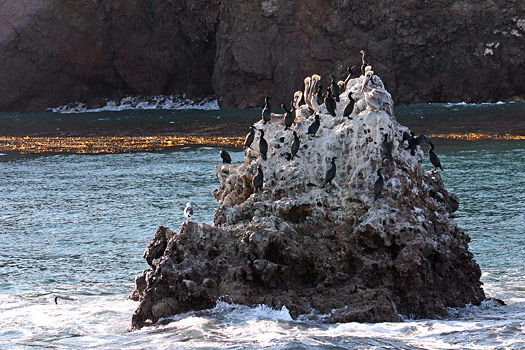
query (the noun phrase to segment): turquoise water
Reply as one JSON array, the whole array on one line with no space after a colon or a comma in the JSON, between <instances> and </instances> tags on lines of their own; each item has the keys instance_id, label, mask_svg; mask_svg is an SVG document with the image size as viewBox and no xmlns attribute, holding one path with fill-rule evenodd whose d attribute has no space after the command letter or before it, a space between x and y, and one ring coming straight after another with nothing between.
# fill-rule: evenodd
<instances>
[{"instance_id":1,"label":"turquoise water","mask_svg":"<svg viewBox=\"0 0 525 350\"><path fill-rule=\"evenodd\" d=\"M208 311L177 316L172 324L127 333L136 303L125 299L133 290L134 277L147 267L141 256L158 225L164 225L176 230L184 219L182 213L185 203L191 200L195 210L194 221L211 223L216 204L211 192L217 185L214 166L220 162L218 148L181 148L167 152L100 155L34 155L0 154L0 236L2 247L0 254L0 349L33 348L176 349L259 349L268 347L282 349L448 349L452 348L501 349L525 349L525 142L513 141L440 146L436 149L445 170L443 175L446 186L459 196L461 202L456 221L473 238L470 247L483 271L482 281L487 295L505 300L509 305L501 308L488 301L481 306L451 311L450 317L438 320L411 320L401 323L362 324L356 323L329 325L292 321L286 310L271 310L265 307L246 307L222 304ZM234 162L240 162L244 156L239 150L230 150ZM433 168L426 160L425 169ZM53 302L58 295L58 306Z\"/></svg>"}]
</instances>

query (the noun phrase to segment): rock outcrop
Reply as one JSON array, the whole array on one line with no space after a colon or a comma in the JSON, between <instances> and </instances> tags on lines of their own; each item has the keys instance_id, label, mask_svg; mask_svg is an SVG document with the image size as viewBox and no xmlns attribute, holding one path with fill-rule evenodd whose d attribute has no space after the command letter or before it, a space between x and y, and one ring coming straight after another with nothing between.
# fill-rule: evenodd
<instances>
[{"instance_id":1,"label":"rock outcrop","mask_svg":"<svg viewBox=\"0 0 525 350\"><path fill-rule=\"evenodd\" d=\"M445 190L439 172L424 172L422 164L424 154L419 145L414 157L401 141L406 128L397 123L393 114L393 103L380 78L374 75L363 95L362 90L364 76L349 81L347 90L343 92L334 118L321 105L320 118L321 126L315 137L305 134L315 117L300 113L292 128L299 136L301 145L296 157L290 160L290 146L293 139L292 130L285 130L282 118L273 118L268 124L258 123L254 126L264 130L268 146L268 159L264 161L257 151L260 137L258 133L242 164L219 164L216 168L220 186L214 193L219 203L213 226L187 222L176 232L160 226L144 255L151 268L138 277L132 299L141 301L132 321L133 327L138 328L177 313L213 307L218 299L248 305L265 304L275 308L287 307L293 317L332 322L360 321L364 322L397 321L404 317L423 318L445 315L448 307L461 307L468 303L478 304L485 298L480 279L481 272L468 248L469 239L452 220L458 205L458 198ZM337 157L335 179L323 187L325 174L331 157ZM264 174L264 189L255 194L251 182L259 166ZM380 167L384 177L384 189L374 201L374 184ZM393 161L384 156L382 143L385 133L393 145ZM342 117L349 94L357 101L351 117Z\"/></svg>"},{"instance_id":2,"label":"rock outcrop","mask_svg":"<svg viewBox=\"0 0 525 350\"><path fill-rule=\"evenodd\" d=\"M412 1L298 1L270 0L250 2L237 0L183 1L146 0L141 2L118 0L107 2L88 0L19 0L0 2L0 111L41 110L77 101L96 106L102 98L118 98L128 95L166 95L187 93L197 97L216 93L222 108L262 106L264 96L269 95L280 103L289 101L290 95L301 83L300 77L316 72L325 77L332 73L340 76L348 66L360 63L359 50L366 49L376 72L382 76L399 103L436 102L483 102L525 97L523 46L525 31L525 1L468 0L459 2L440 0L430 2Z\"/></svg>"}]
</instances>

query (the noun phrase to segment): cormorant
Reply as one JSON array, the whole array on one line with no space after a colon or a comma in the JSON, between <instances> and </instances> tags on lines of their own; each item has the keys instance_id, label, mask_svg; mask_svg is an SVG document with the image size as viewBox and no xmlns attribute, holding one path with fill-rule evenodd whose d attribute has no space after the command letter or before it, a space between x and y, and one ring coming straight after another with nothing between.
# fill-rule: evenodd
<instances>
[{"instance_id":1,"label":"cormorant","mask_svg":"<svg viewBox=\"0 0 525 350\"><path fill-rule=\"evenodd\" d=\"M382 143L382 147L383 159L386 158L390 161L392 161L393 160L392 151L393 146L392 145L388 140L388 134L385 133L383 142Z\"/></svg>"},{"instance_id":2,"label":"cormorant","mask_svg":"<svg viewBox=\"0 0 525 350\"><path fill-rule=\"evenodd\" d=\"M312 123L308 128L307 134L315 137L315 135L318 130L320 126L320 118L319 114L315 114L315 119Z\"/></svg>"},{"instance_id":3,"label":"cormorant","mask_svg":"<svg viewBox=\"0 0 525 350\"><path fill-rule=\"evenodd\" d=\"M351 95L353 94L349 93L348 95L349 101L345 107L343 114L343 117L349 117L352 113L354 109L355 103L355 101Z\"/></svg>"},{"instance_id":4,"label":"cormorant","mask_svg":"<svg viewBox=\"0 0 525 350\"><path fill-rule=\"evenodd\" d=\"M328 89L325 95L325 101L324 99L325 106L327 110L331 115L335 117L336 115L335 111L336 107L336 101L332 98L331 93L331 89Z\"/></svg>"},{"instance_id":5,"label":"cormorant","mask_svg":"<svg viewBox=\"0 0 525 350\"><path fill-rule=\"evenodd\" d=\"M230 164L232 160L230 154L226 151L221 149L220 151L220 155L223 161L223 163L227 163Z\"/></svg>"},{"instance_id":6,"label":"cormorant","mask_svg":"<svg viewBox=\"0 0 525 350\"><path fill-rule=\"evenodd\" d=\"M265 97L265 105L262 111L262 118L265 124L271 120L271 106L269 101L270 99L270 97Z\"/></svg>"},{"instance_id":7,"label":"cormorant","mask_svg":"<svg viewBox=\"0 0 525 350\"><path fill-rule=\"evenodd\" d=\"M293 137L294 137L293 141L291 145L291 158L292 160L294 156L300 157L296 155L300 147L300 140L296 132L297 131L293 131Z\"/></svg>"},{"instance_id":8,"label":"cormorant","mask_svg":"<svg viewBox=\"0 0 525 350\"><path fill-rule=\"evenodd\" d=\"M384 186L384 182L383 178L381 174L381 168L377 170L378 179L375 181L374 186L374 201L377 200L378 196L380 195L382 191Z\"/></svg>"},{"instance_id":9,"label":"cormorant","mask_svg":"<svg viewBox=\"0 0 525 350\"><path fill-rule=\"evenodd\" d=\"M267 160L267 154L268 146L267 142L264 138L264 131L261 129L259 129L260 134L259 145L259 152L263 159L263 160Z\"/></svg>"},{"instance_id":10,"label":"cormorant","mask_svg":"<svg viewBox=\"0 0 525 350\"><path fill-rule=\"evenodd\" d=\"M444 171L441 165L440 161L438 157L434 152L434 147L433 143L429 141L430 148L428 152L429 159L434 168L432 171L436 171L438 167L439 168L443 171Z\"/></svg>"},{"instance_id":11,"label":"cormorant","mask_svg":"<svg viewBox=\"0 0 525 350\"><path fill-rule=\"evenodd\" d=\"M417 145L419 145L423 143L425 143L429 144L430 141L426 137L426 136L422 134L420 135L416 138L414 132L410 132L410 134L405 131L403 134L403 138L401 142L402 143L406 140L408 141L408 145L406 149L410 149L412 157L413 156L414 156Z\"/></svg>"},{"instance_id":12,"label":"cormorant","mask_svg":"<svg viewBox=\"0 0 525 350\"><path fill-rule=\"evenodd\" d=\"M330 75L331 81L330 87L333 97L334 98L336 102L340 102L339 97L340 89L338 84L336 83L335 78L333 75Z\"/></svg>"},{"instance_id":13,"label":"cormorant","mask_svg":"<svg viewBox=\"0 0 525 350\"><path fill-rule=\"evenodd\" d=\"M323 90L323 86L324 85L320 84L317 86L317 90L315 94L315 97L319 106L321 106L324 102Z\"/></svg>"},{"instance_id":14,"label":"cormorant","mask_svg":"<svg viewBox=\"0 0 525 350\"><path fill-rule=\"evenodd\" d=\"M262 190L264 178L262 170L260 166L258 166L258 171L257 175L253 177L252 182L255 192L256 193L260 190Z\"/></svg>"},{"instance_id":15,"label":"cormorant","mask_svg":"<svg viewBox=\"0 0 525 350\"><path fill-rule=\"evenodd\" d=\"M250 132L247 135L245 139L244 145L244 149L249 148L251 148L250 147L254 140L255 132L256 128L252 125L250 128Z\"/></svg>"},{"instance_id":16,"label":"cormorant","mask_svg":"<svg viewBox=\"0 0 525 350\"><path fill-rule=\"evenodd\" d=\"M281 104L281 106L285 112L284 122L285 124L285 130L292 126L291 125L295 123L295 119L294 106L292 101L291 105L291 109L289 111L284 104Z\"/></svg>"},{"instance_id":17,"label":"cormorant","mask_svg":"<svg viewBox=\"0 0 525 350\"><path fill-rule=\"evenodd\" d=\"M187 202L184 211L184 216L185 216L187 220L191 221L191 217L193 216L194 212L190 202Z\"/></svg>"},{"instance_id":18,"label":"cormorant","mask_svg":"<svg viewBox=\"0 0 525 350\"><path fill-rule=\"evenodd\" d=\"M330 168L326 171L326 173L323 185L322 184L322 188L328 183L332 184L331 183L331 181L335 178L336 172L336 167L335 160L338 158L336 157L332 157L331 160L331 164Z\"/></svg>"}]
</instances>

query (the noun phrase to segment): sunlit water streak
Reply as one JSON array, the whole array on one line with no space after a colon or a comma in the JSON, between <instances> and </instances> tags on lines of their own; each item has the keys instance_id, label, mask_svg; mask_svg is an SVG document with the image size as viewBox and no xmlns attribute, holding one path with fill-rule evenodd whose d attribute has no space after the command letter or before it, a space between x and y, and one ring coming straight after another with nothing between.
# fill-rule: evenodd
<instances>
[{"instance_id":1,"label":"sunlit water streak","mask_svg":"<svg viewBox=\"0 0 525 350\"><path fill-rule=\"evenodd\" d=\"M461 204L456 221L473 238L470 247L483 271L482 279L488 296L504 299L509 305L503 308L488 301L479 307L455 310L445 319L373 324L352 323L329 325L291 320L286 310L271 310L262 306L251 308L220 303L215 309L175 316L171 323L127 333L136 303L125 299L132 292L134 276L147 267L141 256L156 227L163 224L175 230L183 220L182 209L189 199L195 208L195 221L211 223L216 203L211 193L217 185L213 166L221 161L216 148L186 148L171 152L99 155L64 155L40 156L0 154L0 237L2 244L0 255L0 349L34 348L189 349L201 348L212 349L375 349L525 349L525 240L524 236L525 186L525 142L493 142L459 146L442 146L436 149L445 169L443 174L446 187L458 194ZM233 161L239 163L243 157L242 152L231 150ZM64 297L55 306L54 296ZM426 170L432 168L425 159Z\"/></svg>"}]
</instances>

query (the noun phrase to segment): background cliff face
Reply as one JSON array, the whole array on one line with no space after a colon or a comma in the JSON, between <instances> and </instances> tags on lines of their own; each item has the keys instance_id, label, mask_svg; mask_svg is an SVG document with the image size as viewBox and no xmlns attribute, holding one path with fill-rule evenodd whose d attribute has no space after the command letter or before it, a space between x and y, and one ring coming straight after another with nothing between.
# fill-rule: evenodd
<instances>
[{"instance_id":1,"label":"background cliff face","mask_svg":"<svg viewBox=\"0 0 525 350\"><path fill-rule=\"evenodd\" d=\"M346 66L360 64L359 49L366 49L375 72L381 75L388 89L399 98L396 103L459 101L475 102L503 100L525 96L525 84L521 78L525 75L525 3L521 1L460 1L372 0L365 2L343 0L327 2L318 0L309 2L276 0L248 2L238 0L184 1L152 0L141 1L45 0L0 1L0 110L37 110L79 100L88 102L97 97L118 97L125 94L165 94L188 93L195 96L217 94L222 108L262 106L264 94L273 96L276 104L291 101L293 92L302 88L302 77L316 73L321 74L325 88L331 73L342 79Z\"/></svg>"}]
</instances>

